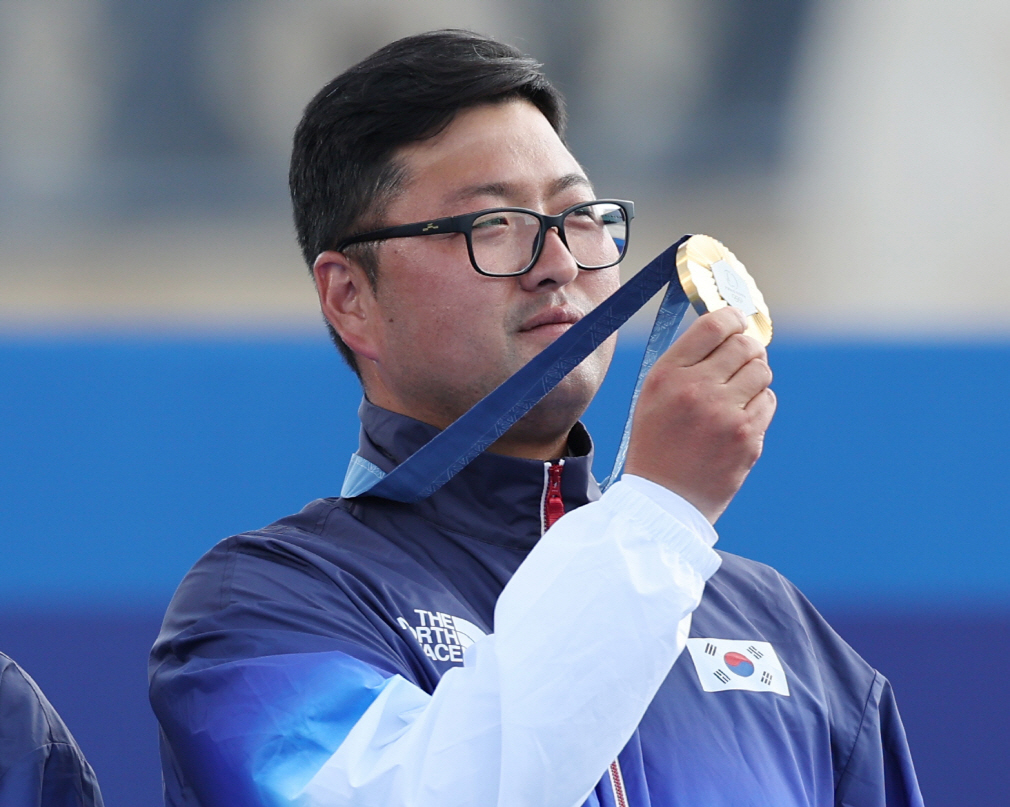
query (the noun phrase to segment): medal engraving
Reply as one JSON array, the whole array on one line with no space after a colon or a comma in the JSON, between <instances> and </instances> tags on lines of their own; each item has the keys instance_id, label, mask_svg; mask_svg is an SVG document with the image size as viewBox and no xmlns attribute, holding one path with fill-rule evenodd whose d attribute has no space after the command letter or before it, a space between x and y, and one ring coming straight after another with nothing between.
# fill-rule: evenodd
<instances>
[{"instance_id":1,"label":"medal engraving","mask_svg":"<svg viewBox=\"0 0 1010 807\"><path fill-rule=\"evenodd\" d=\"M769 311L760 291L742 263L725 246L715 239L704 235L694 235L677 250L677 268L682 287L698 314L704 314L730 305L738 308L747 316L748 324L745 333L766 345L772 340L772 323Z\"/></svg>"},{"instance_id":2,"label":"medal engraving","mask_svg":"<svg viewBox=\"0 0 1010 807\"><path fill-rule=\"evenodd\" d=\"M750 316L758 313L758 309L754 304L745 283L730 265L724 259L714 263L711 267L719 293L728 304L741 309L746 315Z\"/></svg>"}]
</instances>

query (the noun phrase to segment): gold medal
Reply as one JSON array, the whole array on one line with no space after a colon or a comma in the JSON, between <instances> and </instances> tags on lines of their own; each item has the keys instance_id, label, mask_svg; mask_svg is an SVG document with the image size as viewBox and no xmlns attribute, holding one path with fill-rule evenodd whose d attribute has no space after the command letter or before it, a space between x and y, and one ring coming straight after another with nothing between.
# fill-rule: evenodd
<instances>
[{"instance_id":1,"label":"gold medal","mask_svg":"<svg viewBox=\"0 0 1010 807\"><path fill-rule=\"evenodd\" d=\"M676 262L681 285L697 312L703 314L728 306L733 306L742 310L747 317L748 323L745 333L767 346L772 338L772 322L768 308L760 291L742 263L722 243L707 235L693 235L678 248Z\"/></svg>"}]
</instances>

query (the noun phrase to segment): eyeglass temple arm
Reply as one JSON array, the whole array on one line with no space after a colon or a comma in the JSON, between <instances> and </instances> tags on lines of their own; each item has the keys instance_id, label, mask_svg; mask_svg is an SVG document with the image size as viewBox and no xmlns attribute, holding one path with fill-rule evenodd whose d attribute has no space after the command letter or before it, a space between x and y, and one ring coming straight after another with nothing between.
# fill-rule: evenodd
<instances>
[{"instance_id":1,"label":"eyeglass temple arm","mask_svg":"<svg viewBox=\"0 0 1010 807\"><path fill-rule=\"evenodd\" d=\"M472 214L466 214L461 216L447 217L421 222L384 228L360 234L346 239L339 243L335 251L340 251L351 244L395 238L440 233L463 232L463 220L472 218Z\"/></svg>"}]
</instances>

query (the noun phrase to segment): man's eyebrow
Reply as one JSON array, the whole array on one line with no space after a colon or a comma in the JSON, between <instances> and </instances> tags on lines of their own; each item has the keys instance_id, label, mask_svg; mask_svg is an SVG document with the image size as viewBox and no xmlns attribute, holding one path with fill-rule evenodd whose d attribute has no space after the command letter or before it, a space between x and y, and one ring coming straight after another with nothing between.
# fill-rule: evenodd
<instances>
[{"instance_id":1,"label":"man's eyebrow","mask_svg":"<svg viewBox=\"0 0 1010 807\"><path fill-rule=\"evenodd\" d=\"M509 182L490 182L463 188L451 195L447 201L451 204L465 201L480 196L498 197L503 199L519 195L519 187ZM583 186L591 191L593 186L583 174L571 173L553 180L548 187L548 197L554 197L573 187Z\"/></svg>"},{"instance_id":2,"label":"man's eyebrow","mask_svg":"<svg viewBox=\"0 0 1010 807\"><path fill-rule=\"evenodd\" d=\"M492 182L478 185L468 186L452 194L447 201L450 203L462 202L480 196L486 196L506 198L514 191L514 186L508 183L500 182Z\"/></svg>"},{"instance_id":3,"label":"man's eyebrow","mask_svg":"<svg viewBox=\"0 0 1010 807\"><path fill-rule=\"evenodd\" d=\"M571 188L581 186L591 191L593 190L592 185L586 176L576 173L572 173L563 176L554 181L551 186L551 196L557 195Z\"/></svg>"}]
</instances>

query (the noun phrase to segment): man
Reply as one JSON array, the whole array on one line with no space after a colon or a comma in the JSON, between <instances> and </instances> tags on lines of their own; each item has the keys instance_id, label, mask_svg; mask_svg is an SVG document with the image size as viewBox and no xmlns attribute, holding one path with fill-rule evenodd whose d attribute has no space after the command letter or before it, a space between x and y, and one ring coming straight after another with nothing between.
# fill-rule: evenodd
<instances>
[{"instance_id":1,"label":"man","mask_svg":"<svg viewBox=\"0 0 1010 807\"><path fill-rule=\"evenodd\" d=\"M152 656L152 702L161 723L167 803L174 805L730 805L918 805L918 791L889 686L831 631L799 593L769 568L712 550L715 523L757 459L775 403L765 351L744 334L744 318L733 308L701 317L655 365L641 393L624 478L601 495L590 474L591 442L578 420L602 382L614 345L606 342L497 442L430 497L411 505L372 496L321 500L270 527L223 541L197 564L179 588ZM532 60L513 49L465 32L443 31L394 42L333 81L309 104L295 137L291 182L298 232L331 333L365 388L359 461L389 472L532 358L616 289L631 204L601 201L564 143L562 101Z\"/></svg>"}]
</instances>

